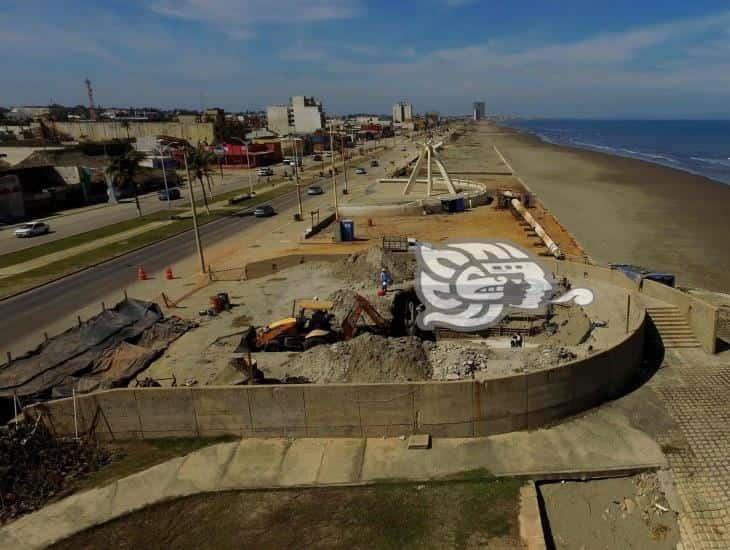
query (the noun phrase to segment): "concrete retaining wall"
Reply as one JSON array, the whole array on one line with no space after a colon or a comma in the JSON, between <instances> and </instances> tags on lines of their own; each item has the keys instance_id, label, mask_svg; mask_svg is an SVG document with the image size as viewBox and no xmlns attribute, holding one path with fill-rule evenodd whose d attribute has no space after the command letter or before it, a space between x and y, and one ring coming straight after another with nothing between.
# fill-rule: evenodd
<instances>
[{"instance_id":1,"label":"concrete retaining wall","mask_svg":"<svg viewBox=\"0 0 730 550\"><path fill-rule=\"evenodd\" d=\"M253 262L247 263L244 269L244 278L249 279L261 277L275 273L283 269L309 262L325 261L332 262L338 261L347 257L347 254L296 254L294 255L279 256L274 258Z\"/></svg>"},{"instance_id":2,"label":"concrete retaining wall","mask_svg":"<svg viewBox=\"0 0 730 550\"><path fill-rule=\"evenodd\" d=\"M703 350L708 353L715 353L717 349L717 336L719 312L718 308L701 300L697 297L650 280L644 280L640 291L645 295L676 306L686 318Z\"/></svg>"},{"instance_id":3,"label":"concrete retaining wall","mask_svg":"<svg viewBox=\"0 0 730 550\"><path fill-rule=\"evenodd\" d=\"M116 389L76 397L77 424L80 432L94 431L100 439L157 438L231 434L246 437L337 437L390 436L414 433L428 433L440 437L474 437L535 428L587 409L620 395L634 379L641 364L644 333L644 317L638 327L616 346L588 358L571 362L549 370L479 382L473 381L382 384L289 385L176 388ZM58 436L71 436L74 432L74 399L63 399L29 407L24 411L32 417L41 414Z\"/></svg>"}]
</instances>

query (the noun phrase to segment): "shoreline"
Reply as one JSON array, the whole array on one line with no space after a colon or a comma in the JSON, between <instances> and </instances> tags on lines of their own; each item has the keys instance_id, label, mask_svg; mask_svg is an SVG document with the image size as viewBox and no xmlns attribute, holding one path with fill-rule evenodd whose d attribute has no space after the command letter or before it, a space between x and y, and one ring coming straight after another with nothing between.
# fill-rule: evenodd
<instances>
[{"instance_id":1,"label":"shoreline","mask_svg":"<svg viewBox=\"0 0 730 550\"><path fill-rule=\"evenodd\" d=\"M623 155L617 152L602 151L575 145L557 143L529 130L521 128L516 128L495 122L494 124L504 131L528 138L537 140L542 145L554 147L571 151L582 154L585 153L598 155L614 159L629 160L663 168L705 180L709 183L718 184L726 187L730 187L730 182L724 182L698 172L664 163L629 155Z\"/></svg>"},{"instance_id":2,"label":"shoreline","mask_svg":"<svg viewBox=\"0 0 730 550\"><path fill-rule=\"evenodd\" d=\"M546 142L530 132L489 122L475 126L477 132L483 132L485 139L498 147L516 172L583 247L588 255L600 263L633 263L653 270L676 273L678 285L724 292L730 290L730 201L730 186L710 178L645 160Z\"/></svg>"},{"instance_id":3,"label":"shoreline","mask_svg":"<svg viewBox=\"0 0 730 550\"><path fill-rule=\"evenodd\" d=\"M689 168L680 167L675 164L642 158L642 154L637 152L637 155L621 154L620 151L606 145L605 149L612 149L612 151L603 151L598 149L605 146L594 145L593 147L587 146L583 147L573 144L563 144L549 139L549 138L529 129L513 127L501 122L494 122L494 124L504 131L512 132L529 137L538 139L543 144L573 150L580 152L595 153L606 156L633 160L685 173L727 186L730 186L730 180L726 181L720 180Z\"/></svg>"}]
</instances>

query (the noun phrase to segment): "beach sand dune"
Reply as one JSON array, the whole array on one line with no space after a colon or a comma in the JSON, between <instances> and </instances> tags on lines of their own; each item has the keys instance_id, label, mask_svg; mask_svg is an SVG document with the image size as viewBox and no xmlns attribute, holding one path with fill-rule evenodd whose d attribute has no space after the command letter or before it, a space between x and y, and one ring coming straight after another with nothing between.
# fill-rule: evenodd
<instances>
[{"instance_id":1,"label":"beach sand dune","mask_svg":"<svg viewBox=\"0 0 730 550\"><path fill-rule=\"evenodd\" d=\"M637 160L548 144L533 136L484 123L476 127L484 143L496 145L528 187L538 195L543 203L577 239L594 261L601 263L636 263L653 269L676 273L678 284L682 286L696 286L724 292L730 291L730 186L678 170Z\"/></svg>"}]
</instances>

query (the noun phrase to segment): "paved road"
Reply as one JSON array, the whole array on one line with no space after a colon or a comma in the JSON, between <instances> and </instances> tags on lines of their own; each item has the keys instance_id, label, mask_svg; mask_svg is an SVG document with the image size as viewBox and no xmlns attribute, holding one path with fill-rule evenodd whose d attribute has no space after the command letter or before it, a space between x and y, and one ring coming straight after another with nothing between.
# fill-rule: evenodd
<instances>
[{"instance_id":1,"label":"paved road","mask_svg":"<svg viewBox=\"0 0 730 550\"><path fill-rule=\"evenodd\" d=\"M68 276L53 283L33 289L17 296L0 301L0 318L4 327L0 341L11 342L35 330L40 322L64 316L70 311L78 310L87 305L100 302L106 294L128 287L136 280L135 266L144 265L148 272L159 271L196 253L191 230L86 270ZM212 245L248 228L259 220L250 214L251 206L238 214L217 220L201 227L201 237L204 247ZM296 190L268 202L280 213L291 208L297 204ZM324 187L329 187L324 181L319 183ZM309 200L303 195L304 203Z\"/></svg>"}]
</instances>

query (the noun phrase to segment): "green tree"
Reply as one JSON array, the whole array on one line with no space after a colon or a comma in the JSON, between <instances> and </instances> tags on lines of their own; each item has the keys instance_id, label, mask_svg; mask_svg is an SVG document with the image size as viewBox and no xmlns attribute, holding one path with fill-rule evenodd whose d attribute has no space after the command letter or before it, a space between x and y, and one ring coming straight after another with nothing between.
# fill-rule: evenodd
<instances>
[{"instance_id":1,"label":"green tree","mask_svg":"<svg viewBox=\"0 0 730 550\"><path fill-rule=\"evenodd\" d=\"M118 156L112 157L111 163L106 170L107 175L112 179L113 185L116 189L125 189L131 185L133 192L137 211L139 216L142 216L141 206L139 202L137 185L135 179L139 170L139 163L144 157L144 155L132 149L130 149Z\"/></svg>"},{"instance_id":2,"label":"green tree","mask_svg":"<svg viewBox=\"0 0 730 550\"><path fill-rule=\"evenodd\" d=\"M212 201L212 191L210 187L210 165L215 162L215 154L200 148L196 148L191 150L188 154L188 160L189 166L194 176L199 182L202 190L205 208L207 213L210 214L210 211L204 183L204 177L208 182L208 193Z\"/></svg>"}]
</instances>

